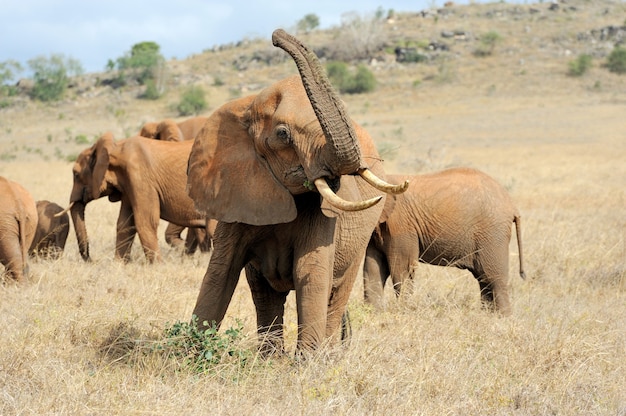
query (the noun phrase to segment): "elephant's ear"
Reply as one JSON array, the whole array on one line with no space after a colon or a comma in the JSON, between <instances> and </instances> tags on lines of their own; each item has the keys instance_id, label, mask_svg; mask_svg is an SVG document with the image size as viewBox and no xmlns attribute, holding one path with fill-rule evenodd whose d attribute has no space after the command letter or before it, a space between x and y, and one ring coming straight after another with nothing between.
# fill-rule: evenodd
<instances>
[{"instance_id":1,"label":"elephant's ear","mask_svg":"<svg viewBox=\"0 0 626 416\"><path fill-rule=\"evenodd\" d=\"M157 129L158 123L154 122L148 122L143 125L143 126L139 134L140 136L153 139L157 138L157 133L158 135Z\"/></svg>"},{"instance_id":2,"label":"elephant's ear","mask_svg":"<svg viewBox=\"0 0 626 416\"><path fill-rule=\"evenodd\" d=\"M184 141L183 133L175 121L171 119L166 119L161 122L157 127L157 134L155 138L162 141Z\"/></svg>"},{"instance_id":3,"label":"elephant's ear","mask_svg":"<svg viewBox=\"0 0 626 416\"><path fill-rule=\"evenodd\" d=\"M107 186L104 178L109 167L110 153L114 145L113 133L107 132L94 144L94 150L92 154L92 198L95 199L99 198L101 193L105 191Z\"/></svg>"},{"instance_id":4,"label":"elephant's ear","mask_svg":"<svg viewBox=\"0 0 626 416\"><path fill-rule=\"evenodd\" d=\"M187 190L197 210L205 214L208 218L226 222L237 222L255 225L265 225L290 222L294 220L297 214L295 203L291 194L273 175L266 164L256 152L253 140L248 131L247 114L254 97L252 96L228 102L212 114L196 138L189 157Z\"/></svg>"}]
</instances>

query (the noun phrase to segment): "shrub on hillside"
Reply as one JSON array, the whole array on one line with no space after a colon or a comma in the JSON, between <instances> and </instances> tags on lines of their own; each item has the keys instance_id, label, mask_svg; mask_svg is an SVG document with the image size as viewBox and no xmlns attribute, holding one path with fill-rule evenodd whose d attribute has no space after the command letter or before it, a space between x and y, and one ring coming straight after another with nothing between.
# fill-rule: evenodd
<instances>
[{"instance_id":1,"label":"shrub on hillside","mask_svg":"<svg viewBox=\"0 0 626 416\"><path fill-rule=\"evenodd\" d=\"M568 75L573 76L581 76L585 74L591 67L592 61L592 56L585 54L580 54L576 59L569 62L568 67Z\"/></svg>"},{"instance_id":2,"label":"shrub on hillside","mask_svg":"<svg viewBox=\"0 0 626 416\"><path fill-rule=\"evenodd\" d=\"M181 116L197 115L198 114L207 108L207 104L204 91L201 87L197 86L191 86L181 94L181 100L177 106L177 110Z\"/></svg>"},{"instance_id":3,"label":"shrub on hillside","mask_svg":"<svg viewBox=\"0 0 626 416\"><path fill-rule=\"evenodd\" d=\"M612 50L607 59L606 65L609 70L610 71L618 74L622 74L626 73L626 48L618 46Z\"/></svg>"},{"instance_id":4,"label":"shrub on hillside","mask_svg":"<svg viewBox=\"0 0 626 416\"><path fill-rule=\"evenodd\" d=\"M374 15L361 15L355 12L346 13L341 16L341 24L338 29L336 37L330 46L327 52L327 57L333 60L350 62L349 61L360 59L370 59L383 50L387 42L387 39L384 28L385 22L384 17L384 13L379 9Z\"/></svg>"},{"instance_id":5,"label":"shrub on hillside","mask_svg":"<svg viewBox=\"0 0 626 416\"><path fill-rule=\"evenodd\" d=\"M33 73L34 84L30 93L32 98L42 101L56 101L61 99L67 89L69 82L70 76L80 75L83 71L80 62L72 58L66 58L62 55L58 54L53 54L48 58L42 56L29 60L28 64Z\"/></svg>"},{"instance_id":6,"label":"shrub on hillside","mask_svg":"<svg viewBox=\"0 0 626 416\"><path fill-rule=\"evenodd\" d=\"M327 73L332 85L342 93L353 94L363 93L373 91L376 85L376 80L374 74L364 65L359 65L353 73L349 70L348 65L344 62L334 61L328 63L326 67Z\"/></svg>"},{"instance_id":7,"label":"shrub on hillside","mask_svg":"<svg viewBox=\"0 0 626 416\"><path fill-rule=\"evenodd\" d=\"M474 55L480 57L484 57L492 55L495 49L496 45L502 41L502 37L498 33L494 31L489 31L480 37L480 42L478 47L474 50Z\"/></svg>"}]
</instances>

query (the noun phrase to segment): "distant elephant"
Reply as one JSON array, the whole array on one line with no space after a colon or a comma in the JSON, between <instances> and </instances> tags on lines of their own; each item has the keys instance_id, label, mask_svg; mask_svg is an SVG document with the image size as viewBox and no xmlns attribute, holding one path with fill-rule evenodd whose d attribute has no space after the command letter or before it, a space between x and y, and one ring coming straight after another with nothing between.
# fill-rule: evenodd
<instances>
[{"instance_id":1,"label":"distant elephant","mask_svg":"<svg viewBox=\"0 0 626 416\"><path fill-rule=\"evenodd\" d=\"M19 282L28 274L28 250L34 238L37 224L37 210L34 200L28 191L19 184L0 176L0 262L5 266L7 275Z\"/></svg>"},{"instance_id":2,"label":"distant elephant","mask_svg":"<svg viewBox=\"0 0 626 416\"><path fill-rule=\"evenodd\" d=\"M165 142L137 136L115 142L111 133L106 133L91 147L80 153L73 167L74 182L70 198L71 217L73 222L81 255L84 260L90 260L89 245L84 217L86 204L93 200L107 196L111 202L122 201L117 222L115 257L128 261L135 234L138 234L145 254L149 262L161 260L157 236L159 218L186 227L206 227L205 217L195 210L192 201L185 191L187 162L193 141L173 142Z\"/></svg>"},{"instance_id":3,"label":"distant elephant","mask_svg":"<svg viewBox=\"0 0 626 416\"><path fill-rule=\"evenodd\" d=\"M207 117L197 116L178 122L172 119L166 119L159 122L148 122L144 124L139 134L140 136L165 141L176 141L193 140L203 127L207 120Z\"/></svg>"},{"instance_id":4,"label":"distant elephant","mask_svg":"<svg viewBox=\"0 0 626 416\"><path fill-rule=\"evenodd\" d=\"M511 314L508 283L509 247L511 232L511 224L515 222L519 256L519 273L524 279L520 216L507 191L491 177L475 169L463 168L454 168L435 173L414 176L398 175L387 175L391 181L410 180L410 186L406 193L388 198L384 209L383 220L372 235L364 264L365 301L381 308L384 284L390 274L396 294L400 293L402 283L408 278L413 278L418 262L469 270L478 281L482 300L484 305L505 315Z\"/></svg>"},{"instance_id":5,"label":"distant elephant","mask_svg":"<svg viewBox=\"0 0 626 416\"><path fill-rule=\"evenodd\" d=\"M146 122L139 133L140 136L163 141L176 141L193 140L207 121L206 117L197 116L178 122L172 119L165 119L159 122ZM198 247L203 252L210 251L211 243L211 236L207 234L206 230L199 228L193 228L189 230L184 241L181 236L186 227L170 223L166 229L165 234L165 239L167 243L173 247L178 248L184 247L185 254L193 254Z\"/></svg>"},{"instance_id":6,"label":"distant elephant","mask_svg":"<svg viewBox=\"0 0 626 416\"><path fill-rule=\"evenodd\" d=\"M38 217L38 221L35 236L30 246L29 253L32 256L41 256L56 259L60 257L63 252L69 232L69 216L62 207L55 203L45 200L41 200L36 202Z\"/></svg>"},{"instance_id":7,"label":"distant elephant","mask_svg":"<svg viewBox=\"0 0 626 416\"><path fill-rule=\"evenodd\" d=\"M402 192L408 185L391 186L378 177L384 177L382 161L371 138L366 131L348 118L342 103L330 85L315 55L296 39L280 29L273 34L274 44L286 50L295 60L302 77L294 76L275 83L256 94L226 103L212 113L205 127L196 138L189 158L188 191L198 210L219 221L215 230L213 253L203 280L193 313L201 324L215 322L219 325L224 317L244 266L256 310L261 352L284 351L283 328L284 305L289 291L296 290L298 325L297 351L316 349L325 339L337 337L347 302L369 239L384 206L378 202L385 198L371 184L386 192Z\"/></svg>"}]
</instances>

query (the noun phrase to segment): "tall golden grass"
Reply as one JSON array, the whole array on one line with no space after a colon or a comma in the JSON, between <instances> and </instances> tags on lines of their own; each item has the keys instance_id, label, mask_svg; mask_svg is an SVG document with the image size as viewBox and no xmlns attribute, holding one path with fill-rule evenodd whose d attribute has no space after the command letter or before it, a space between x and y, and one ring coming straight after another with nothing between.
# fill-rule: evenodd
<instances>
[{"instance_id":1,"label":"tall golden grass","mask_svg":"<svg viewBox=\"0 0 626 416\"><path fill-rule=\"evenodd\" d=\"M388 172L418 173L453 166L470 166L483 170L505 185L521 212L527 281L518 277L517 245L511 242L510 279L514 315L502 319L481 309L477 284L467 271L423 265L412 287L398 300L388 290L385 311L376 312L362 303L362 282L357 281L349 304L354 336L347 346L328 345L302 362L292 358L297 330L293 294L288 298L286 332L289 356L264 360L255 356L245 365L227 360L207 374L194 374L177 360L152 350L163 338L164 329L176 321L188 322L210 255L183 256L164 244L163 223L159 232L165 263L147 265L137 241L129 265L113 260L115 224L119 205L101 199L88 205L86 213L93 263L82 262L72 230L63 256L59 261L31 260L31 276L19 286L5 281L0 287L0 415L47 414L253 414L354 415L369 414L432 415L626 415L626 137L624 119L624 80L595 66L585 78L566 78L567 56L551 59L532 50L540 35L558 33L584 23L571 15L554 15L555 25L540 26L535 20L528 36L517 20L496 21L514 58L502 50L483 60L447 62L454 77L434 82L425 81L440 70L436 65L401 66L375 73L381 84L374 94L344 97L351 115L371 133L384 155ZM32 105L23 111L8 109L0 114L0 154L17 154L15 161L0 160L0 174L24 185L36 198L66 204L72 184L71 163L37 154L52 155L55 145L66 155L78 147L65 139L79 133L96 136L109 128L120 138L123 130L137 131L147 115L156 119L171 115L158 104L116 101L108 111L98 99L53 107ZM255 315L246 280L241 279L223 325L226 329L241 321L245 337L240 348L256 350ZM251 80L277 80L268 71L243 74ZM214 109L227 94L227 85L211 97ZM441 30L434 22L420 21L420 30ZM516 53L525 54L524 75L519 72ZM289 63L278 68L280 74L296 73ZM609 17L594 11L596 19ZM476 24L491 28L484 19Z\"/></svg>"}]
</instances>

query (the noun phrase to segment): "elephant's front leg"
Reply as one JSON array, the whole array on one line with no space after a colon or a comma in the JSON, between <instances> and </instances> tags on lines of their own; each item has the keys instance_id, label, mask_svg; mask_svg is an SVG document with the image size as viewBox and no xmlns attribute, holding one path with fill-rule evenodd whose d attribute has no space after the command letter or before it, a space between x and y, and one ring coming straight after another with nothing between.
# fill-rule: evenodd
<instances>
[{"instance_id":1,"label":"elephant's front leg","mask_svg":"<svg viewBox=\"0 0 626 416\"><path fill-rule=\"evenodd\" d=\"M130 260L130 255L133 242L136 232L134 217L131 205L126 201L122 200L121 206L117 222L116 247L116 258L122 259L126 262Z\"/></svg>"},{"instance_id":2,"label":"elephant's front leg","mask_svg":"<svg viewBox=\"0 0 626 416\"><path fill-rule=\"evenodd\" d=\"M334 248L332 244L317 244L302 253L295 253L294 278L296 293L298 320L298 350L313 350L320 346L326 336L327 316L333 270ZM341 320L341 314L337 317Z\"/></svg>"},{"instance_id":3,"label":"elephant's front leg","mask_svg":"<svg viewBox=\"0 0 626 416\"><path fill-rule=\"evenodd\" d=\"M135 211L134 217L136 230L143 248L145 256L150 263L161 261L160 248L159 248L157 232L159 223L159 214L149 211L145 211L147 208L140 205L135 207Z\"/></svg>"},{"instance_id":4,"label":"elephant's front leg","mask_svg":"<svg viewBox=\"0 0 626 416\"><path fill-rule=\"evenodd\" d=\"M219 326L224 317L237 285L241 271L244 266L244 260L246 249L245 245L241 240L241 236L246 232L246 226L238 223L219 223L215 233L215 247L208 267L202 282L199 293L193 313L198 318L198 322L201 327L206 327L205 322L210 325L213 321Z\"/></svg>"},{"instance_id":5,"label":"elephant's front leg","mask_svg":"<svg viewBox=\"0 0 626 416\"><path fill-rule=\"evenodd\" d=\"M283 335L284 315L284 306L288 292L279 292L273 289L267 280L258 269L249 263L246 267L246 275L250 288L257 314L257 328L259 337L261 354L265 356L277 353L282 354L284 351L284 339Z\"/></svg>"}]
</instances>

